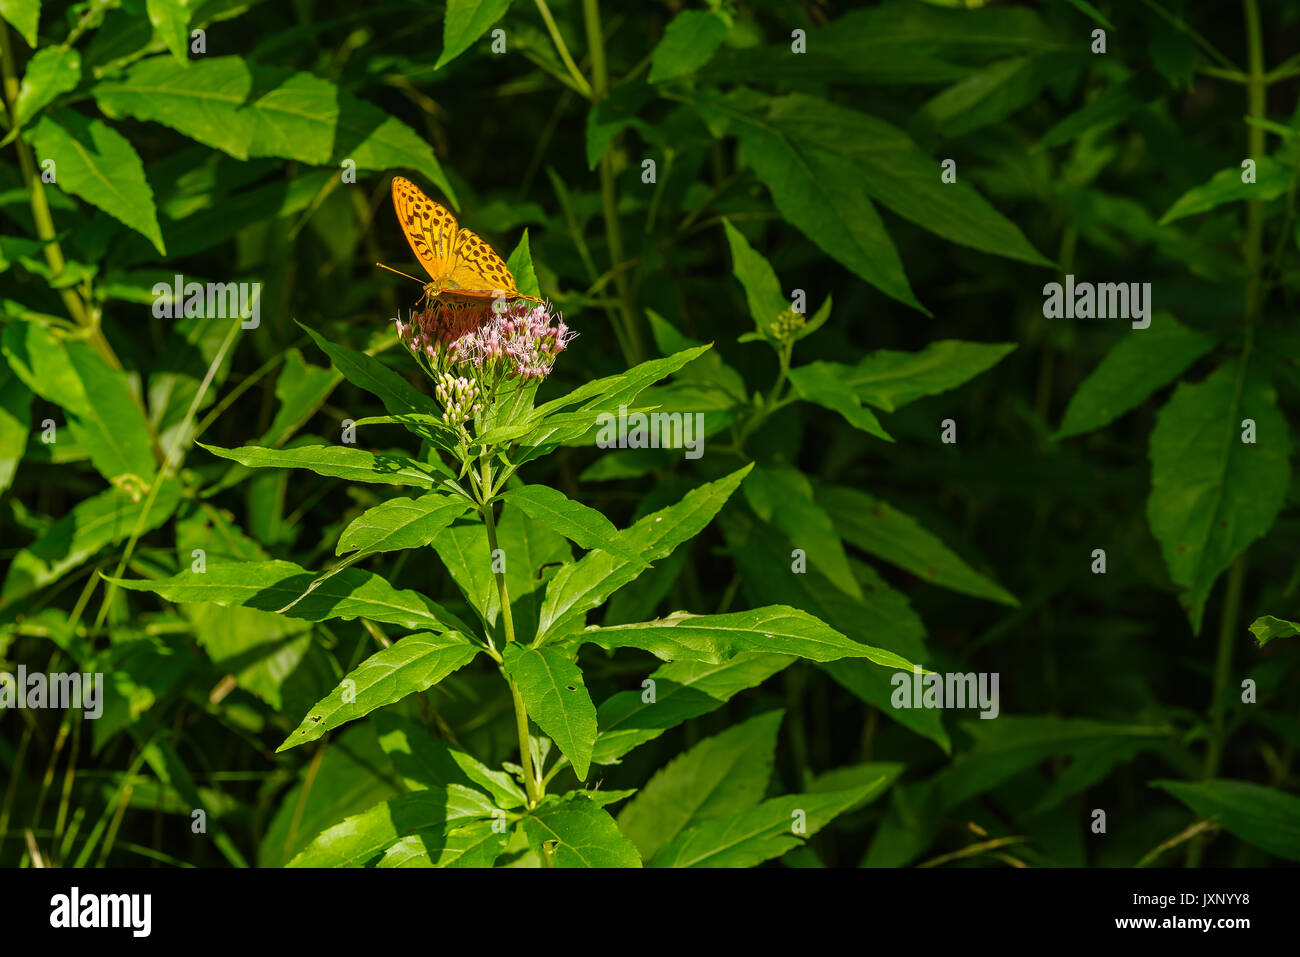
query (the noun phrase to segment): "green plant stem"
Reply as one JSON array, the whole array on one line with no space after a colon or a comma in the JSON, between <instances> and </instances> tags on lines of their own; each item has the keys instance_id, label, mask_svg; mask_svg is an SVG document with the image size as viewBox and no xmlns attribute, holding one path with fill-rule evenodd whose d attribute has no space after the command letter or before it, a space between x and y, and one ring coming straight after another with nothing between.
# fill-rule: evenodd
<instances>
[{"instance_id":1,"label":"green plant stem","mask_svg":"<svg viewBox=\"0 0 1300 957\"><path fill-rule=\"evenodd\" d=\"M30 149L21 136L15 136L14 143L38 236L47 242L44 248L45 258L55 278L62 274L66 265L60 246L55 239L56 233L41 179L36 173L35 165ZM91 343L113 368L122 369L121 364L75 291L65 287L58 292L71 316L78 325L88 331ZM15 116L14 106L19 92L19 83L15 70L13 46L7 25L0 21L0 65L8 114L11 119Z\"/></svg>"},{"instance_id":2,"label":"green plant stem","mask_svg":"<svg viewBox=\"0 0 1300 957\"><path fill-rule=\"evenodd\" d=\"M1256 0L1243 0L1247 28L1249 57L1248 116L1259 121L1266 119L1266 91L1267 85L1264 68L1262 36ZM1263 205L1257 199L1247 202L1247 227L1244 256L1249 276L1246 300L1246 321L1252 322L1261 304L1262 241ZM1265 150L1265 129L1258 123L1249 123L1248 128L1248 155L1257 162L1263 157Z\"/></svg>"},{"instance_id":3,"label":"green plant stem","mask_svg":"<svg viewBox=\"0 0 1300 957\"><path fill-rule=\"evenodd\" d=\"M608 73L604 45L604 37L601 29L598 0L583 0L583 15L589 45L592 73L592 99L597 100L603 99L608 89Z\"/></svg>"},{"instance_id":4,"label":"green plant stem","mask_svg":"<svg viewBox=\"0 0 1300 957\"><path fill-rule=\"evenodd\" d=\"M515 632L512 611L510 605L507 586L503 572L494 572L501 607L503 623L507 644L515 640ZM498 549L498 543L493 512L493 506L489 505L482 506L482 512L487 530L490 552L493 559ZM484 474L485 489L490 488L489 481L489 476Z\"/></svg>"},{"instance_id":5,"label":"green plant stem","mask_svg":"<svg viewBox=\"0 0 1300 957\"><path fill-rule=\"evenodd\" d=\"M15 135L13 141L38 237L45 242L44 256L54 278L61 276L66 267L41 178L37 173L31 150L21 135ZM101 329L98 310L89 309L73 288L62 288L57 291L69 314L94 349L112 369L122 370L123 366ZM19 83L15 70L13 46L7 26L0 20L0 74L8 116L12 119L15 115L14 107L19 91ZM152 440L152 450L157 462L162 463L163 455L156 431L140 397L132 392L132 398L143 414Z\"/></svg>"},{"instance_id":6,"label":"green plant stem","mask_svg":"<svg viewBox=\"0 0 1300 957\"><path fill-rule=\"evenodd\" d=\"M601 159L599 166L603 216L607 234L611 269L616 269L624 260L624 248L620 222L617 211L617 197L610 155L606 153ZM625 358L629 365L635 365L641 362L645 355L632 297L632 285L626 270L619 269L614 276L626 345Z\"/></svg>"},{"instance_id":7,"label":"green plant stem","mask_svg":"<svg viewBox=\"0 0 1300 957\"><path fill-rule=\"evenodd\" d=\"M175 475L184 456L181 450L182 439L194 421L199 408L240 328L240 322L232 322L230 329L209 366L203 379L188 409L180 429L174 433L170 448L159 459L160 464L145 498L144 504L112 577L114 579L120 578L127 566L136 544L145 531L148 518L161 487ZM109 581L93 627L97 633L105 621L117 588L115 581ZM155 434L155 448L159 444Z\"/></svg>"},{"instance_id":8,"label":"green plant stem","mask_svg":"<svg viewBox=\"0 0 1300 957\"><path fill-rule=\"evenodd\" d=\"M1218 62L1222 68L1232 71L1236 69L1235 64L1224 55L1208 40L1201 34L1192 28L1182 17L1171 14L1154 0L1141 0L1145 5L1156 13L1177 30L1187 35L1206 53Z\"/></svg>"},{"instance_id":9,"label":"green plant stem","mask_svg":"<svg viewBox=\"0 0 1300 957\"><path fill-rule=\"evenodd\" d=\"M793 342L785 342L778 355L779 361L779 368L775 383L760 407L753 412L745 422L736 438L734 445L736 451L742 454L745 441L776 411L784 405L780 400L780 394L786 382L792 357Z\"/></svg>"},{"instance_id":10,"label":"green plant stem","mask_svg":"<svg viewBox=\"0 0 1300 957\"><path fill-rule=\"evenodd\" d=\"M1226 725L1223 698L1230 680L1234 641L1237 636L1246 565L1243 553L1237 557L1230 569L1220 624L1210 707L1210 723L1202 777L1208 780L1217 776L1226 743ZM1253 341L1253 325L1262 303L1262 240L1263 210L1260 201L1250 200L1247 204L1247 225L1243 256L1249 274L1245 297L1245 339L1241 359L1243 376ZM1264 66L1263 42L1257 0L1243 0L1243 10L1246 22L1250 82L1247 86L1248 117L1259 120L1265 119L1267 81ZM1263 156L1265 147L1265 130L1259 123L1248 123L1248 151L1250 158L1257 160ZM1196 842L1189 845L1187 865L1192 868L1199 864L1203 844Z\"/></svg>"},{"instance_id":11,"label":"green plant stem","mask_svg":"<svg viewBox=\"0 0 1300 957\"><path fill-rule=\"evenodd\" d=\"M592 86L582 74L569 52L561 34L545 0L535 0L537 8L545 24L558 53L569 72L578 91L589 100L594 98ZM603 68L603 54L601 62Z\"/></svg>"},{"instance_id":12,"label":"green plant stem","mask_svg":"<svg viewBox=\"0 0 1300 957\"><path fill-rule=\"evenodd\" d=\"M526 707L515 681L507 676L515 712L520 751L520 761L530 807L536 806L542 795L533 769ZM498 549L498 540L490 495L487 491L493 486L489 461L485 458L481 462L482 492L483 501L480 508L486 527L489 546L489 557L493 559ZM502 616L503 627L507 644L515 641L515 632L507 585L503 573L494 570Z\"/></svg>"},{"instance_id":13,"label":"green plant stem","mask_svg":"<svg viewBox=\"0 0 1300 957\"><path fill-rule=\"evenodd\" d=\"M626 258L621 225L617 210L617 195L610 152L607 148L599 163L602 210L608 245L611 269L617 269ZM589 47L592 73L591 96L593 104L600 101L608 93L609 81L598 0L583 0L583 12ZM614 276L623 328L622 344L625 358L629 365L637 364L644 359L644 349L633 299L633 285L626 271L619 269Z\"/></svg>"},{"instance_id":14,"label":"green plant stem","mask_svg":"<svg viewBox=\"0 0 1300 957\"><path fill-rule=\"evenodd\" d=\"M1225 711L1223 700L1230 678L1233 644L1239 632L1238 623L1244 579L1245 561L1242 555L1233 564L1229 573L1227 591L1220 621L1218 647L1215 666L1211 707L1211 722L1203 774L1206 779L1214 778L1218 772L1224 746Z\"/></svg>"}]
</instances>

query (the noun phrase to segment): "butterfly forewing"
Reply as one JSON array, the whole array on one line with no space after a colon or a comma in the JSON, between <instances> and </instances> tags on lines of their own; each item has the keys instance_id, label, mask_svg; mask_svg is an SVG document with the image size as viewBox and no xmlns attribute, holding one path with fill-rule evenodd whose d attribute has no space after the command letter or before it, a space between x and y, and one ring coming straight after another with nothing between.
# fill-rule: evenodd
<instances>
[{"instance_id":1,"label":"butterfly forewing","mask_svg":"<svg viewBox=\"0 0 1300 957\"><path fill-rule=\"evenodd\" d=\"M402 177L395 177L392 184L393 203L402 229L413 251L432 279L436 281L447 278L452 271L458 224L451 212L425 195L414 183Z\"/></svg>"},{"instance_id":2,"label":"butterfly forewing","mask_svg":"<svg viewBox=\"0 0 1300 957\"><path fill-rule=\"evenodd\" d=\"M532 298L521 295L507 265L493 249L472 231L460 228L453 214L440 204L432 200L412 182L402 177L394 177L392 184L393 203L402 228L413 251L433 281L426 289L426 295L455 299Z\"/></svg>"}]
</instances>

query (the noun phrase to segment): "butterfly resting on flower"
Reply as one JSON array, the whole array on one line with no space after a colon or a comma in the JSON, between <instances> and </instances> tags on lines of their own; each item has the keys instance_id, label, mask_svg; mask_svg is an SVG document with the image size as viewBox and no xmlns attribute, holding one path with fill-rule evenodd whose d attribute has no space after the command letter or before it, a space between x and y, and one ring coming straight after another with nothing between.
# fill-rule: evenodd
<instances>
[{"instance_id":1,"label":"butterfly resting on flower","mask_svg":"<svg viewBox=\"0 0 1300 957\"><path fill-rule=\"evenodd\" d=\"M432 280L425 284L421 304L438 299L454 302L525 299L536 302L541 300L521 293L507 265L491 247L472 231L460 227L454 215L445 207L430 198L411 181L402 177L395 177L392 182L392 196L399 223L413 251Z\"/></svg>"}]
</instances>

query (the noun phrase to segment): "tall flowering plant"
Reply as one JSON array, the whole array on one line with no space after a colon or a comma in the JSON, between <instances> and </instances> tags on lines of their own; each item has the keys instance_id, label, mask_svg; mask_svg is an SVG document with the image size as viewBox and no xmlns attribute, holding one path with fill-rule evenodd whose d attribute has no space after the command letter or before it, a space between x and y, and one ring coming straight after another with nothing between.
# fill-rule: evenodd
<instances>
[{"instance_id":1,"label":"tall flowering plant","mask_svg":"<svg viewBox=\"0 0 1300 957\"><path fill-rule=\"evenodd\" d=\"M621 529L599 512L547 485L522 482L519 470L565 443L580 444L596 433L598 420L635 403L645 388L676 372L711 347L699 345L598 380L539 404L535 395L576 335L552 306L522 300L470 305L437 301L394 324L397 338L430 382L428 393L375 357L309 333L345 378L378 397L388 414L356 420L357 427L401 426L421 441L418 455L343 445L208 450L249 467L298 467L357 482L416 489L367 509L341 531L335 566L315 573L285 560L216 564L159 581L120 581L123 587L155 591L166 598L251 606L310 621L362 617L370 630L392 625L406 633L370 654L314 705L278 748L283 751L317 741L351 720L371 719L407 790L304 841L291 865L465 866L503 863L548 866L751 864L777 856L836 815L881 793L892 780L887 774L835 790L746 803L705 821L648 819L644 802L632 798L616 819L609 808L634 793L596 790L592 766L608 765L699 711L699 702L659 701L658 692L703 682L713 706L762 681L800 656L821 661L860 657L892 670L913 668L905 658L846 637L807 612L781 604L716 616L677 613L647 622L587 624L589 614L705 528L751 470L751 465L721 476ZM500 672L513 710L518 758L496 767L435 733L411 699L484 657ZM358 566L386 552L432 547L460 590L464 602L448 607ZM584 682L581 648L593 644L607 650L638 649L663 662L597 708ZM774 736L777 722L767 714L746 723L745 735ZM754 835L740 848L727 837L739 828ZM709 764L712 738L690 760Z\"/></svg>"}]
</instances>

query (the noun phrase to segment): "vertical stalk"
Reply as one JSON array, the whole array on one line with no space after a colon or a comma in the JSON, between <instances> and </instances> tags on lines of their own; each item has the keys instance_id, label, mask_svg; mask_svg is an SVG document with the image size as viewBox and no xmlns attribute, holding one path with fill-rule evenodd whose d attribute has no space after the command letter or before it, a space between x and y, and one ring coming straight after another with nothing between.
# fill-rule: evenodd
<instances>
[{"instance_id":1,"label":"vertical stalk","mask_svg":"<svg viewBox=\"0 0 1300 957\"><path fill-rule=\"evenodd\" d=\"M1211 724L1203 775L1209 779L1217 775L1223 751L1225 718L1221 700L1229 679L1245 574L1245 559L1243 554L1234 562L1230 571L1220 625L1211 704ZM1263 206L1257 199L1247 202L1247 224L1243 255L1248 272L1245 300L1245 341L1241 360L1243 364L1247 361L1253 342L1253 324L1262 303L1262 244ZM1262 34L1256 0L1243 0L1247 32L1249 67L1247 90L1249 116L1256 121L1266 119L1266 86ZM1265 153L1265 129L1256 122L1248 125L1248 156L1258 162Z\"/></svg>"},{"instance_id":2,"label":"vertical stalk","mask_svg":"<svg viewBox=\"0 0 1300 957\"><path fill-rule=\"evenodd\" d=\"M611 269L615 270L614 278L623 326L625 358L629 364L635 365L644 359L644 350L634 303L632 285L626 270L619 268L625 259L625 249L617 208L617 195L609 150L600 160L599 169L603 215L609 249ZM583 11L591 61L591 91L593 104L604 98L608 91L609 82L598 0L583 0Z\"/></svg>"},{"instance_id":3,"label":"vertical stalk","mask_svg":"<svg viewBox=\"0 0 1300 957\"><path fill-rule=\"evenodd\" d=\"M1266 119L1266 82L1261 28L1256 0L1243 0L1247 31L1249 66L1249 81L1247 85L1249 118L1258 121L1248 124L1248 156L1257 162L1263 157L1265 150L1265 129L1257 122ZM1257 199L1247 202L1247 227L1244 256L1249 275L1246 299L1246 321L1252 323L1261 303L1261 265L1263 206Z\"/></svg>"},{"instance_id":4,"label":"vertical stalk","mask_svg":"<svg viewBox=\"0 0 1300 957\"><path fill-rule=\"evenodd\" d=\"M1239 615L1244 578L1245 562L1243 557L1239 557L1231 566L1220 624L1211 706L1211 726L1208 738L1203 775L1206 779L1214 778L1218 772L1224 745L1225 709L1222 701L1228 685L1232 654L1232 644L1239 632L1237 621Z\"/></svg>"},{"instance_id":5,"label":"vertical stalk","mask_svg":"<svg viewBox=\"0 0 1300 957\"><path fill-rule=\"evenodd\" d=\"M533 768L526 708L516 683L507 676L516 718L516 727L520 750L520 763L530 806L535 806L541 799L537 778ZM515 641L515 632L507 585L503 573L494 570L502 616L502 620L507 644ZM492 504L484 502L480 509L487 531L490 556L498 550L498 541ZM485 458L481 466L483 499L487 499L492 486L490 465Z\"/></svg>"},{"instance_id":6,"label":"vertical stalk","mask_svg":"<svg viewBox=\"0 0 1300 957\"><path fill-rule=\"evenodd\" d=\"M45 242L44 255L54 278L64 273L66 266L42 182L29 146L20 135L16 135L13 144L18 157L22 179L28 196L38 237ZM58 293L72 319L84 332L90 344L112 369L121 370L123 366L101 329L98 311L87 306L72 288L61 288ZM14 107L20 87L15 67L13 45L7 25L0 19L0 83L3 87L5 104L10 122L14 122ZM153 425L149 424L155 458L162 463L161 449ZM144 416L146 423L150 421L142 399L132 391L132 397Z\"/></svg>"},{"instance_id":7,"label":"vertical stalk","mask_svg":"<svg viewBox=\"0 0 1300 957\"><path fill-rule=\"evenodd\" d=\"M54 240L56 233L40 176L36 175L35 165L30 149L21 136L15 136L14 143L39 238L48 241L43 251L52 274L57 277L64 271L66 264L59 244ZM78 325L89 330L91 343L114 369L121 369L120 363L75 291L66 288L58 291L70 315ZM0 66L8 115L12 123L15 115L13 108L19 91L19 82L15 68L13 46L7 25L0 21Z\"/></svg>"},{"instance_id":8,"label":"vertical stalk","mask_svg":"<svg viewBox=\"0 0 1300 957\"><path fill-rule=\"evenodd\" d=\"M1225 716L1222 699L1229 683L1232 661L1233 643L1239 631L1238 624L1245 573L1245 556L1243 552L1234 562L1230 570L1220 624L1210 707L1210 723L1203 773L1205 779L1217 777L1226 741ZM1253 325L1262 302L1262 245L1263 207L1257 199L1247 202L1247 217L1243 256L1248 272L1244 310L1245 337L1241 359L1243 365L1242 376L1253 344ZM1247 91L1249 117L1258 121L1266 118L1266 83L1262 35L1257 0L1243 0L1249 61ZM1248 156L1257 161L1263 157L1265 149L1265 130L1257 122L1248 124ZM1203 845L1195 843L1189 846L1187 865L1193 868L1199 864Z\"/></svg>"}]
</instances>

